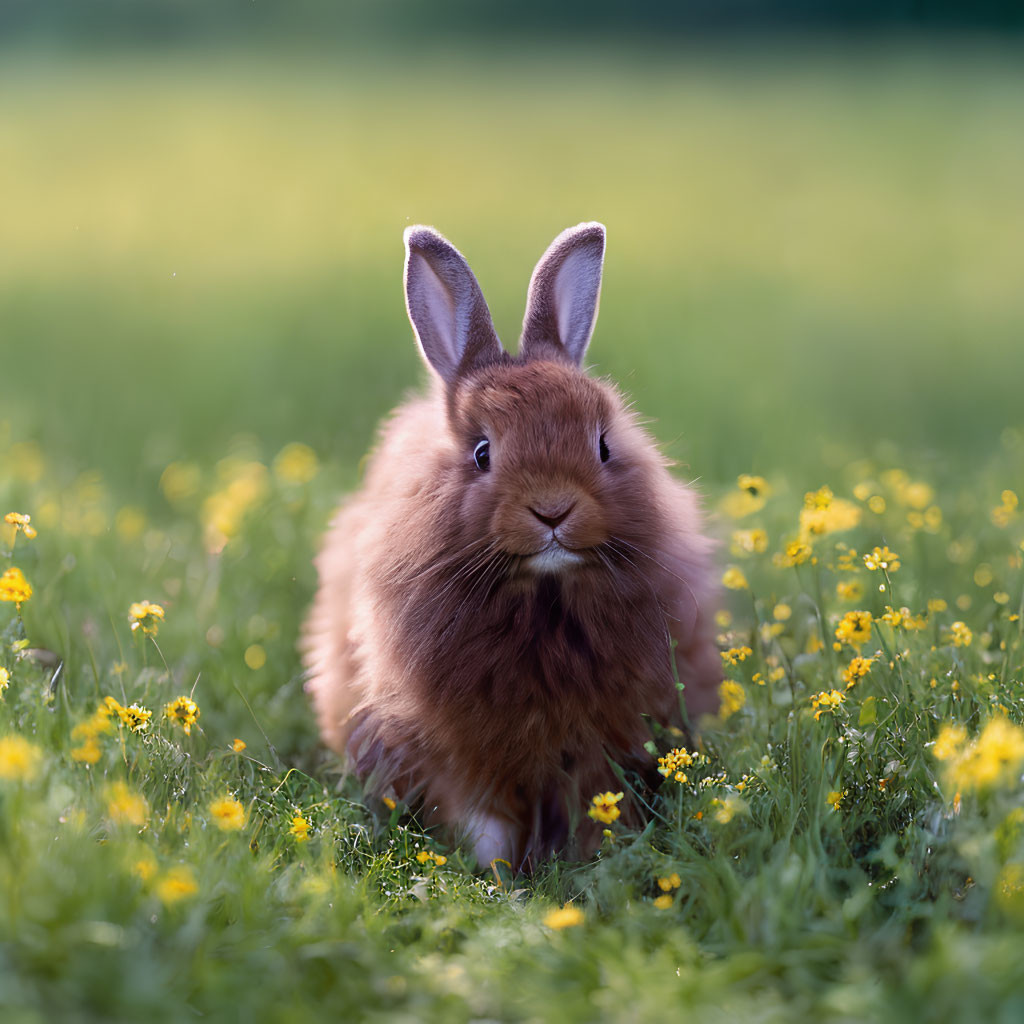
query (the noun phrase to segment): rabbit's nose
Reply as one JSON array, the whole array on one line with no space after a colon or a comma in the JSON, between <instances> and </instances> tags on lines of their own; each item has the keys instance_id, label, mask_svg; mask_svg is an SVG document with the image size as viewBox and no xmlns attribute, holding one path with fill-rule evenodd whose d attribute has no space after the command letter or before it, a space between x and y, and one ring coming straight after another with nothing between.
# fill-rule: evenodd
<instances>
[{"instance_id":1,"label":"rabbit's nose","mask_svg":"<svg viewBox=\"0 0 1024 1024\"><path fill-rule=\"evenodd\" d=\"M559 510L553 510L550 506L542 509L538 509L531 506L530 510L535 517L547 526L553 529L560 525L569 515L575 507L575 503L572 503Z\"/></svg>"}]
</instances>

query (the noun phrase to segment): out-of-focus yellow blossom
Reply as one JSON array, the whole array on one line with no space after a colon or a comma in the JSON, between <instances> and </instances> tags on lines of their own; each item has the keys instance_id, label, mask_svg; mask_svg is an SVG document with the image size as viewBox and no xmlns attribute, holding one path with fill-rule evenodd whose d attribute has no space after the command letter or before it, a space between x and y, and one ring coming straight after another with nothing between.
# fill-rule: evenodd
<instances>
[{"instance_id":1,"label":"out-of-focus yellow blossom","mask_svg":"<svg viewBox=\"0 0 1024 1024\"><path fill-rule=\"evenodd\" d=\"M969 627L962 621L959 620L952 623L947 640L957 647L965 647L970 646L973 640L973 634Z\"/></svg>"},{"instance_id":2,"label":"out-of-focus yellow blossom","mask_svg":"<svg viewBox=\"0 0 1024 1024\"><path fill-rule=\"evenodd\" d=\"M748 588L748 583L746 577L738 567L732 566L727 568L722 577L722 581L723 585L730 589L739 590Z\"/></svg>"},{"instance_id":3,"label":"out-of-focus yellow blossom","mask_svg":"<svg viewBox=\"0 0 1024 1024\"><path fill-rule=\"evenodd\" d=\"M853 658L843 672L842 677L848 689L852 688L858 681L866 676L869 672L873 663L874 659L857 656Z\"/></svg>"},{"instance_id":4,"label":"out-of-focus yellow blossom","mask_svg":"<svg viewBox=\"0 0 1024 1024\"><path fill-rule=\"evenodd\" d=\"M417 863L424 865L428 863L432 863L437 866L443 866L447 861L447 857L443 855L439 855L431 851L420 851L416 856Z\"/></svg>"},{"instance_id":5,"label":"out-of-focus yellow blossom","mask_svg":"<svg viewBox=\"0 0 1024 1024\"><path fill-rule=\"evenodd\" d=\"M845 601L858 601L863 595L863 585L858 581L855 580L851 581L839 581L836 585L836 594L839 599Z\"/></svg>"},{"instance_id":6,"label":"out-of-focus yellow blossom","mask_svg":"<svg viewBox=\"0 0 1024 1024\"><path fill-rule=\"evenodd\" d=\"M110 786L107 791L107 817L116 824L128 824L136 826L141 826L145 824L149 811L148 803L142 795L134 791L124 781L117 781Z\"/></svg>"},{"instance_id":7,"label":"out-of-focus yellow blossom","mask_svg":"<svg viewBox=\"0 0 1024 1024\"><path fill-rule=\"evenodd\" d=\"M186 735L190 735L192 726L196 724L201 712L197 703L189 697L183 695L178 697L166 705L164 711L166 717L181 724Z\"/></svg>"},{"instance_id":8,"label":"out-of-focus yellow blossom","mask_svg":"<svg viewBox=\"0 0 1024 1024\"><path fill-rule=\"evenodd\" d=\"M165 613L163 607L147 600L132 603L129 610L129 621L133 632L140 630L147 636L155 637L158 633L160 623L164 621Z\"/></svg>"},{"instance_id":9,"label":"out-of-focus yellow blossom","mask_svg":"<svg viewBox=\"0 0 1024 1024\"><path fill-rule=\"evenodd\" d=\"M239 738L235 738L230 745L233 752L240 753L246 749L247 745L244 741Z\"/></svg>"},{"instance_id":10,"label":"out-of-focus yellow blossom","mask_svg":"<svg viewBox=\"0 0 1024 1024\"><path fill-rule=\"evenodd\" d=\"M305 484L315 477L319 469L318 459L314 451L307 445L298 442L285 445L274 459L272 467L275 476L285 484Z\"/></svg>"},{"instance_id":11,"label":"out-of-focus yellow blossom","mask_svg":"<svg viewBox=\"0 0 1024 1024\"><path fill-rule=\"evenodd\" d=\"M259 644L253 644L246 648L243 657L246 664L252 671L257 671L265 665L266 661L266 652L264 647Z\"/></svg>"},{"instance_id":12,"label":"out-of-focus yellow blossom","mask_svg":"<svg viewBox=\"0 0 1024 1024\"><path fill-rule=\"evenodd\" d=\"M748 807L744 800L737 796L731 794L722 799L713 800L711 805L714 809L713 817L718 824L728 824L736 817L747 812Z\"/></svg>"},{"instance_id":13,"label":"out-of-focus yellow blossom","mask_svg":"<svg viewBox=\"0 0 1024 1024\"><path fill-rule=\"evenodd\" d=\"M10 682L10 672L4 667L0 666L0 701L4 700L4 692L8 689Z\"/></svg>"},{"instance_id":14,"label":"out-of-focus yellow blossom","mask_svg":"<svg viewBox=\"0 0 1024 1024\"><path fill-rule=\"evenodd\" d=\"M560 930L571 927L582 925L585 919L584 912L578 908L566 903L562 908L550 910L541 921L545 927L555 930Z\"/></svg>"},{"instance_id":15,"label":"out-of-focus yellow blossom","mask_svg":"<svg viewBox=\"0 0 1024 1024\"><path fill-rule=\"evenodd\" d=\"M19 568L11 566L0 577L0 602L14 602L19 611L21 605L31 599L33 592L33 588Z\"/></svg>"},{"instance_id":16,"label":"out-of-focus yellow blossom","mask_svg":"<svg viewBox=\"0 0 1024 1024\"><path fill-rule=\"evenodd\" d=\"M297 842L304 842L309 840L310 822L302 816L297 815L292 817L289 833Z\"/></svg>"},{"instance_id":17,"label":"out-of-focus yellow blossom","mask_svg":"<svg viewBox=\"0 0 1024 1024\"><path fill-rule=\"evenodd\" d=\"M43 757L43 752L39 747L19 735L11 735L0 738L0 780L11 782L29 782L37 776Z\"/></svg>"},{"instance_id":18,"label":"out-of-focus yellow blossom","mask_svg":"<svg viewBox=\"0 0 1024 1024\"><path fill-rule=\"evenodd\" d=\"M715 622L718 627L724 629L728 628L731 624L733 620L732 614L726 609L719 609L715 614Z\"/></svg>"},{"instance_id":19,"label":"out-of-focus yellow blossom","mask_svg":"<svg viewBox=\"0 0 1024 1024\"><path fill-rule=\"evenodd\" d=\"M805 541L801 539L797 539L788 543L783 552L773 555L773 565L780 568L789 568L801 565L808 561L813 555L811 546Z\"/></svg>"},{"instance_id":20,"label":"out-of-focus yellow blossom","mask_svg":"<svg viewBox=\"0 0 1024 1024\"><path fill-rule=\"evenodd\" d=\"M966 743L967 733L965 725L949 723L942 727L932 749L932 753L938 760L946 761L958 756Z\"/></svg>"},{"instance_id":21,"label":"out-of-focus yellow blossom","mask_svg":"<svg viewBox=\"0 0 1024 1024\"><path fill-rule=\"evenodd\" d=\"M186 502L198 493L201 481L201 472L198 466L193 463L183 462L172 462L164 469L159 482L160 488L167 500L173 505L180 505Z\"/></svg>"},{"instance_id":22,"label":"out-of-focus yellow blossom","mask_svg":"<svg viewBox=\"0 0 1024 1024\"><path fill-rule=\"evenodd\" d=\"M610 824L619 818L621 813L617 805L623 798L624 792L613 793L609 791L596 795L592 798L591 806L588 810L588 815L594 820L606 824Z\"/></svg>"},{"instance_id":23,"label":"out-of-focus yellow blossom","mask_svg":"<svg viewBox=\"0 0 1024 1024\"><path fill-rule=\"evenodd\" d=\"M671 908L675 902L672 894L664 893L656 897L653 901L653 906L659 910L663 910Z\"/></svg>"},{"instance_id":24,"label":"out-of-focus yellow blossom","mask_svg":"<svg viewBox=\"0 0 1024 1024\"><path fill-rule=\"evenodd\" d=\"M152 854L147 852L137 858L131 863L130 868L132 874L145 884L151 881L157 875L159 868L158 863Z\"/></svg>"},{"instance_id":25,"label":"out-of-focus yellow blossom","mask_svg":"<svg viewBox=\"0 0 1024 1024\"><path fill-rule=\"evenodd\" d=\"M858 525L861 519L861 510L851 502L842 498L836 498L828 486L823 486L819 491L806 493L799 518L800 534L804 539L850 529Z\"/></svg>"},{"instance_id":26,"label":"out-of-focus yellow blossom","mask_svg":"<svg viewBox=\"0 0 1024 1024\"><path fill-rule=\"evenodd\" d=\"M872 620L871 612L862 610L847 612L840 621L835 632L836 639L842 644L859 649L865 643L870 639Z\"/></svg>"},{"instance_id":27,"label":"out-of-focus yellow blossom","mask_svg":"<svg viewBox=\"0 0 1024 1024\"><path fill-rule=\"evenodd\" d=\"M757 553L762 553L767 550L768 542L768 536L765 530L760 528L737 530L733 532L731 548L733 554L737 555Z\"/></svg>"},{"instance_id":28,"label":"out-of-focus yellow blossom","mask_svg":"<svg viewBox=\"0 0 1024 1024\"><path fill-rule=\"evenodd\" d=\"M721 659L725 665L735 666L753 654L752 649L746 645L739 647L734 647L724 651L720 652Z\"/></svg>"},{"instance_id":29,"label":"out-of-focus yellow blossom","mask_svg":"<svg viewBox=\"0 0 1024 1024\"><path fill-rule=\"evenodd\" d=\"M739 477L737 483L737 490L730 492L723 501L721 506L726 515L738 519L749 515L762 509L771 493L771 489L763 477L745 474Z\"/></svg>"},{"instance_id":30,"label":"out-of-focus yellow blossom","mask_svg":"<svg viewBox=\"0 0 1024 1024\"><path fill-rule=\"evenodd\" d=\"M844 693L835 689L821 692L811 697L811 701L812 707L815 711L814 718L819 721L822 714L833 712L845 702L845 697Z\"/></svg>"},{"instance_id":31,"label":"out-of-focus yellow blossom","mask_svg":"<svg viewBox=\"0 0 1024 1024\"><path fill-rule=\"evenodd\" d=\"M136 506L125 506L120 509L115 518L115 529L118 535L123 541L130 542L134 541L141 537L146 527L146 517L144 512Z\"/></svg>"},{"instance_id":32,"label":"out-of-focus yellow blossom","mask_svg":"<svg viewBox=\"0 0 1024 1024\"><path fill-rule=\"evenodd\" d=\"M726 720L743 707L746 702L746 694L741 684L732 680L726 679L719 684L719 692L721 703L719 715L722 720Z\"/></svg>"},{"instance_id":33,"label":"out-of-focus yellow blossom","mask_svg":"<svg viewBox=\"0 0 1024 1024\"><path fill-rule=\"evenodd\" d=\"M786 621L792 616L792 608L786 603L781 602L776 604L773 610L773 617L779 621Z\"/></svg>"},{"instance_id":34,"label":"out-of-focus yellow blossom","mask_svg":"<svg viewBox=\"0 0 1024 1024\"><path fill-rule=\"evenodd\" d=\"M656 881L659 888L663 892L670 892L681 887L681 878L678 873L674 872L665 877L658 877Z\"/></svg>"},{"instance_id":35,"label":"out-of-focus yellow blossom","mask_svg":"<svg viewBox=\"0 0 1024 1024\"><path fill-rule=\"evenodd\" d=\"M1008 526L1018 513L1019 501L1017 494L1011 490L1004 490L1001 495L1001 503L991 510L990 515L992 523L998 527L1003 528Z\"/></svg>"},{"instance_id":36,"label":"out-of-focus yellow blossom","mask_svg":"<svg viewBox=\"0 0 1024 1024\"><path fill-rule=\"evenodd\" d=\"M864 556L864 564L871 571L883 570L891 572L897 571L901 564L898 555L886 546L874 547L872 551Z\"/></svg>"},{"instance_id":37,"label":"out-of-focus yellow blossom","mask_svg":"<svg viewBox=\"0 0 1024 1024\"><path fill-rule=\"evenodd\" d=\"M268 470L262 463L235 459L224 459L218 466L218 474L227 481L225 486L208 497L203 504L201 513L207 546L214 553L219 552L230 539L238 534L245 516L253 506L263 499L268 489Z\"/></svg>"},{"instance_id":38,"label":"out-of-focus yellow blossom","mask_svg":"<svg viewBox=\"0 0 1024 1024\"><path fill-rule=\"evenodd\" d=\"M245 826L246 816L244 807L238 800L231 796L225 796L210 804L209 811L216 826L223 831L236 831L241 829Z\"/></svg>"},{"instance_id":39,"label":"out-of-focus yellow blossom","mask_svg":"<svg viewBox=\"0 0 1024 1024\"><path fill-rule=\"evenodd\" d=\"M940 599L930 599L927 603L927 610L929 614L935 614L943 612L947 610L948 606L947 602L943 599L939 598Z\"/></svg>"},{"instance_id":40,"label":"out-of-focus yellow blossom","mask_svg":"<svg viewBox=\"0 0 1024 1024\"><path fill-rule=\"evenodd\" d=\"M829 804L833 811L838 811L844 798L847 794L848 791L845 790L841 791L831 791L827 794L826 801Z\"/></svg>"},{"instance_id":41,"label":"out-of-focus yellow blossom","mask_svg":"<svg viewBox=\"0 0 1024 1024\"><path fill-rule=\"evenodd\" d=\"M389 810L395 810L397 805L396 801L392 798L386 795L381 797L382 801Z\"/></svg>"},{"instance_id":42,"label":"out-of-focus yellow blossom","mask_svg":"<svg viewBox=\"0 0 1024 1024\"><path fill-rule=\"evenodd\" d=\"M8 546L13 547L18 532L22 533L29 540L36 539L37 531L31 524L31 515L11 512L4 515L4 522L9 528L9 537Z\"/></svg>"},{"instance_id":43,"label":"out-of-focus yellow blossom","mask_svg":"<svg viewBox=\"0 0 1024 1024\"><path fill-rule=\"evenodd\" d=\"M933 754L945 763L946 783L950 790L963 791L985 790L998 785L1008 786L1018 781L1024 761L1024 730L1008 721L1004 716L999 715L989 720L980 734L971 742L963 743L959 733L951 731L957 727L947 726L936 741Z\"/></svg>"},{"instance_id":44,"label":"out-of-focus yellow blossom","mask_svg":"<svg viewBox=\"0 0 1024 1024\"><path fill-rule=\"evenodd\" d=\"M198 886L193 873L187 865L179 865L170 869L158 883L156 887L157 894L161 901L168 905L172 905L198 892Z\"/></svg>"}]
</instances>

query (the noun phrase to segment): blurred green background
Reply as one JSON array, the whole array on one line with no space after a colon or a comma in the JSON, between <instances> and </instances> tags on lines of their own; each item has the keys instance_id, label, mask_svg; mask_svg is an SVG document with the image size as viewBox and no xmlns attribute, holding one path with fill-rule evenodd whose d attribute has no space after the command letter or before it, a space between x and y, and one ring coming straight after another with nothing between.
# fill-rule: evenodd
<instances>
[{"instance_id":1,"label":"blurred green background","mask_svg":"<svg viewBox=\"0 0 1024 1024\"><path fill-rule=\"evenodd\" d=\"M70 473L96 468L121 500L157 510L159 475L172 459L217 460L242 434L268 458L287 441L306 441L350 483L380 417L423 375L403 310L401 230L412 222L435 224L463 250L478 274L506 346L515 346L530 269L556 232L585 218L605 221L610 235L601 317L589 358L627 388L685 473L711 481L856 457L885 441L955 466L987 457L1006 428L1020 422L1024 313L1020 240L1024 216L1024 76L1015 9L1009 5L859 6L859 33L796 34L829 19L811 4L732 4L736 33L707 5L640 4L633 16L599 3L588 20L569 4L546 33L538 4L499 10L443 2L430 17L419 4L266 6L178 2L29 5L3 0L0 17L7 30L0 68L0 197L1 441L35 440ZM855 7L837 5L828 28L848 28ZM917 24L942 36L889 32Z\"/></svg>"}]
</instances>

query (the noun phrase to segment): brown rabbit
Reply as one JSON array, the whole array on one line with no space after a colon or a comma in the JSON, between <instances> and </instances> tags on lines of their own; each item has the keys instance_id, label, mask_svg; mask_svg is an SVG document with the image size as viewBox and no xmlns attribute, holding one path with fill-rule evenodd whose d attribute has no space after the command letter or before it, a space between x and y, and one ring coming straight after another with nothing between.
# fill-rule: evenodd
<instances>
[{"instance_id":1,"label":"brown rabbit","mask_svg":"<svg viewBox=\"0 0 1024 1024\"><path fill-rule=\"evenodd\" d=\"M304 635L309 684L324 741L348 757L370 793L419 801L429 821L446 823L472 843L480 865L502 857L517 866L564 847L575 829L579 851L591 849L600 830L583 813L592 795L618 785L609 763L649 770L647 717L669 725L681 717L672 657L692 716L717 709L720 666L709 621L716 588L695 493L670 475L665 461L610 383L589 378L580 368L596 319L605 244L604 226L588 222L561 233L538 264L531 279L519 356L503 351L476 279L459 251L429 227L406 230L406 305L422 354L434 373L430 394L402 405L385 425L361 490L338 512L318 561L320 586Z\"/></svg>"}]
</instances>

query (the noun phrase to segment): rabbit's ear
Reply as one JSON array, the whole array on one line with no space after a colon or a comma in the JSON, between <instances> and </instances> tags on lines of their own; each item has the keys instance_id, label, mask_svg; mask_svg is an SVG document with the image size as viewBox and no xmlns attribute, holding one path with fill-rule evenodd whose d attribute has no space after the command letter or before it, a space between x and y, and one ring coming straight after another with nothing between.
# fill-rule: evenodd
<instances>
[{"instance_id":1,"label":"rabbit's ear","mask_svg":"<svg viewBox=\"0 0 1024 1024\"><path fill-rule=\"evenodd\" d=\"M587 222L566 230L556 238L535 268L530 282L520 350L526 358L550 358L553 353L566 356L577 365L581 364L596 322L605 247L605 227L598 222Z\"/></svg>"},{"instance_id":2,"label":"rabbit's ear","mask_svg":"<svg viewBox=\"0 0 1024 1024\"><path fill-rule=\"evenodd\" d=\"M499 360L503 354L490 314L476 279L462 255L439 233L428 227L416 226L405 229L406 255L404 276L407 311L424 358L448 385L471 369Z\"/></svg>"}]
</instances>

